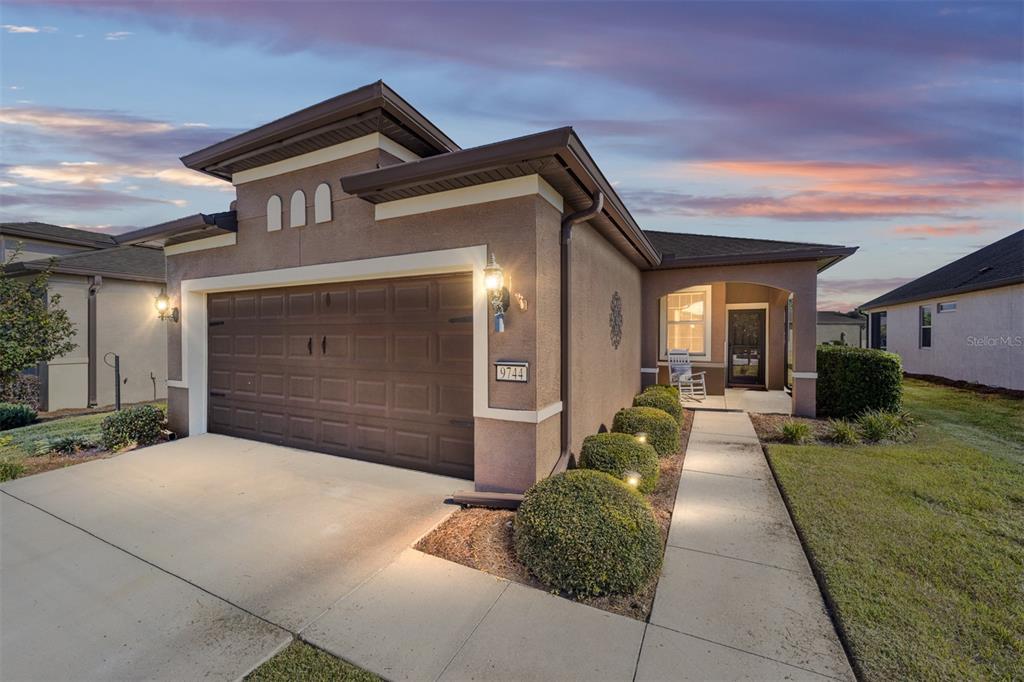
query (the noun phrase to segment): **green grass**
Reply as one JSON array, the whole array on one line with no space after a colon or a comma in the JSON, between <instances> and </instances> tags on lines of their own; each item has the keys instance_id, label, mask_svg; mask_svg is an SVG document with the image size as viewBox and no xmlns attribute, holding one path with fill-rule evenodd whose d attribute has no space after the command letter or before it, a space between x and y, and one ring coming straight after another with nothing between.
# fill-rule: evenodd
<instances>
[{"instance_id":1,"label":"green grass","mask_svg":"<svg viewBox=\"0 0 1024 682\"><path fill-rule=\"evenodd\" d=\"M380 682L381 678L305 643L296 641L248 675L245 680L255 682L356 682Z\"/></svg>"},{"instance_id":2,"label":"green grass","mask_svg":"<svg viewBox=\"0 0 1024 682\"><path fill-rule=\"evenodd\" d=\"M99 443L101 432L101 421L112 412L104 412L66 417L8 430L0 431L0 442L5 442L9 436L10 442L0 446L0 459L29 457L35 454L35 443L40 440L72 435L79 435ZM166 410L166 403L157 403L162 409Z\"/></svg>"},{"instance_id":3,"label":"green grass","mask_svg":"<svg viewBox=\"0 0 1024 682\"><path fill-rule=\"evenodd\" d=\"M919 422L915 441L896 445L821 446L769 445L769 457L815 564L820 569L855 658L865 679L1024 680L1024 402L907 380L904 406Z\"/></svg>"}]
</instances>

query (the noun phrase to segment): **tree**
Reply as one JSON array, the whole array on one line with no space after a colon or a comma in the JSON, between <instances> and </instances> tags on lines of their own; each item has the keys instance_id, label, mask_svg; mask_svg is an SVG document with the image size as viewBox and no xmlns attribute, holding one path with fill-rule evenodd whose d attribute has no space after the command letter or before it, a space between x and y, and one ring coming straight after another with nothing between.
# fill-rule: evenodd
<instances>
[{"instance_id":1,"label":"tree","mask_svg":"<svg viewBox=\"0 0 1024 682\"><path fill-rule=\"evenodd\" d=\"M52 266L30 277L8 277L7 270L15 261L20 251L19 246L6 261L0 261L0 385L7 385L14 381L20 371L41 362L45 362L70 352L78 346L70 340L76 333L66 311L59 307L60 295L55 294L47 298L47 285L50 278Z\"/></svg>"}]
</instances>

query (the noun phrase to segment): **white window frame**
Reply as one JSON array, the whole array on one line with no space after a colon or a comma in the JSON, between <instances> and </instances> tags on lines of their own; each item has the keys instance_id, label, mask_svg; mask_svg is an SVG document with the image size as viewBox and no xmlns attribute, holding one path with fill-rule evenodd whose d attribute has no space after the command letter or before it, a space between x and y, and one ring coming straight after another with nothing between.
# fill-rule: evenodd
<instances>
[{"instance_id":1,"label":"white window frame","mask_svg":"<svg viewBox=\"0 0 1024 682\"><path fill-rule=\"evenodd\" d=\"M931 304L918 306L918 348L921 350L929 350L933 347L934 341L934 313ZM928 329L928 345L924 345L924 330ZM927 310L929 317L929 324L924 325L924 315Z\"/></svg>"},{"instance_id":2,"label":"white window frame","mask_svg":"<svg viewBox=\"0 0 1024 682\"><path fill-rule=\"evenodd\" d=\"M936 313L939 314L955 312L958 310L957 301L945 301L937 303ZM945 305L946 309L943 309Z\"/></svg>"},{"instance_id":3,"label":"white window frame","mask_svg":"<svg viewBox=\"0 0 1024 682\"><path fill-rule=\"evenodd\" d=\"M702 292L705 294L704 353L689 353L692 359L710 360L711 354L712 298L712 285L700 285L669 292L662 296L659 302L660 315L659 328L659 357L661 361L667 361L668 357L667 338L667 297L673 294Z\"/></svg>"}]
</instances>

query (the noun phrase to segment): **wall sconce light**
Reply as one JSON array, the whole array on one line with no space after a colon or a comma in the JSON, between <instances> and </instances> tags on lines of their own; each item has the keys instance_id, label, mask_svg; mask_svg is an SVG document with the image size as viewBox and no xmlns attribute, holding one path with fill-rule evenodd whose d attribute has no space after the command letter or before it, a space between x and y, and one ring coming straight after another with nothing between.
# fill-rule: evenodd
<instances>
[{"instance_id":1,"label":"wall sconce light","mask_svg":"<svg viewBox=\"0 0 1024 682\"><path fill-rule=\"evenodd\" d=\"M637 471L628 470L623 473L623 481L630 487L636 489L641 484L642 477Z\"/></svg>"},{"instance_id":2,"label":"wall sconce light","mask_svg":"<svg viewBox=\"0 0 1024 682\"><path fill-rule=\"evenodd\" d=\"M166 292L165 288L161 288L159 295L155 299L155 306L160 320L165 320L169 318L175 322L179 322L179 308L171 306L170 299Z\"/></svg>"},{"instance_id":3,"label":"wall sconce light","mask_svg":"<svg viewBox=\"0 0 1024 682\"><path fill-rule=\"evenodd\" d=\"M508 311L510 300L509 290L504 285L504 274L493 253L489 256L489 261L484 270L484 283L489 297L492 310L494 314L494 332L499 333L504 332L504 314Z\"/></svg>"}]
</instances>

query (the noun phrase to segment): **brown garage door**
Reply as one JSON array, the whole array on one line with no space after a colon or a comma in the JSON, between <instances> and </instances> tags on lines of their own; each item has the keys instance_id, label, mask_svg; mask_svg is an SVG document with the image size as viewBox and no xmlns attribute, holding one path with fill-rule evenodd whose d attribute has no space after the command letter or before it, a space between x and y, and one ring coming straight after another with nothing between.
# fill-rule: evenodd
<instances>
[{"instance_id":1,"label":"brown garage door","mask_svg":"<svg viewBox=\"0 0 1024 682\"><path fill-rule=\"evenodd\" d=\"M209 338L209 431L470 479L473 473L472 364L472 276L448 275L214 294L208 296Z\"/></svg>"}]
</instances>

